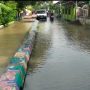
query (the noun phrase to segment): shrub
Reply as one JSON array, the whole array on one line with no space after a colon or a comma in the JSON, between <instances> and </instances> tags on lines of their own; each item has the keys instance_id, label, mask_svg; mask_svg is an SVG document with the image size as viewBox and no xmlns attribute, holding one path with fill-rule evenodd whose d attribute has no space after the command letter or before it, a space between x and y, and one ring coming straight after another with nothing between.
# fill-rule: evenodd
<instances>
[{"instance_id":1,"label":"shrub","mask_svg":"<svg viewBox=\"0 0 90 90\"><path fill-rule=\"evenodd\" d=\"M10 22L16 19L16 4L14 5L11 1L9 2L8 2L5 4L0 3L1 12L2 12L0 15L0 24L6 25Z\"/></svg>"}]
</instances>

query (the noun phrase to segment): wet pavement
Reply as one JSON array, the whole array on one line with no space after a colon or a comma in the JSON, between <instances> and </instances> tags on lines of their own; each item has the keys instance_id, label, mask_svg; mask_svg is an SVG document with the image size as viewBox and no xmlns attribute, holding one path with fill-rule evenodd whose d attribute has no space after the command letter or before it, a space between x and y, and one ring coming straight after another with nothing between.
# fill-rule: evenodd
<instances>
[{"instance_id":1,"label":"wet pavement","mask_svg":"<svg viewBox=\"0 0 90 90\"><path fill-rule=\"evenodd\" d=\"M9 25L9 26L2 29L0 29L0 73L1 75L3 71L4 73L4 69L5 71L7 64L8 66L9 60L9 58L13 56L17 49L18 48L19 48L23 41L26 34L29 30L31 26L31 23L29 22L16 22L13 24Z\"/></svg>"},{"instance_id":2,"label":"wet pavement","mask_svg":"<svg viewBox=\"0 0 90 90\"><path fill-rule=\"evenodd\" d=\"M56 20L53 22L51 23L48 19L47 22L39 22L39 24L34 48L32 53L33 53L31 58L27 77L26 78L25 87L24 85L24 90L90 90L90 27L86 26L76 25L63 22Z\"/></svg>"}]
</instances>

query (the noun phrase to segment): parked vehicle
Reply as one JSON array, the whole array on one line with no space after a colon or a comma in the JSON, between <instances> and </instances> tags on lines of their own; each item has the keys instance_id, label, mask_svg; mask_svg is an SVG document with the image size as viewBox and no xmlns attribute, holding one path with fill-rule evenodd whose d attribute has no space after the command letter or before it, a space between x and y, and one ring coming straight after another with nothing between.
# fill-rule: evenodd
<instances>
[{"instance_id":1,"label":"parked vehicle","mask_svg":"<svg viewBox=\"0 0 90 90\"><path fill-rule=\"evenodd\" d=\"M47 11L45 9L41 9L41 10L36 11L37 16L37 20L45 20L46 22L47 18Z\"/></svg>"}]
</instances>

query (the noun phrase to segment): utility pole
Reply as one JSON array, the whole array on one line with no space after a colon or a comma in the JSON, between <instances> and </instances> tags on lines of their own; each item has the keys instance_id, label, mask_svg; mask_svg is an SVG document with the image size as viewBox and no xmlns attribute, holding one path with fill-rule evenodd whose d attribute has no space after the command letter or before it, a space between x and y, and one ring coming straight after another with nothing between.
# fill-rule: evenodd
<instances>
[{"instance_id":1,"label":"utility pole","mask_svg":"<svg viewBox=\"0 0 90 90\"><path fill-rule=\"evenodd\" d=\"M77 19L77 9L78 5L77 4L77 0L75 2L75 8L76 6L75 11L76 21Z\"/></svg>"},{"instance_id":2,"label":"utility pole","mask_svg":"<svg viewBox=\"0 0 90 90\"><path fill-rule=\"evenodd\" d=\"M90 17L90 0L89 1L88 7L89 5L88 14L89 19Z\"/></svg>"}]
</instances>

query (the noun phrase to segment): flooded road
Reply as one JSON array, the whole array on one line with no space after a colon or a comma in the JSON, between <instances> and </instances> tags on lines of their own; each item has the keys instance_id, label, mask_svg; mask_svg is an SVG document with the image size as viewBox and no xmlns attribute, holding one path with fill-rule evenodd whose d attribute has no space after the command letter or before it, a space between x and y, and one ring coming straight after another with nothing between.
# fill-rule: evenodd
<instances>
[{"instance_id":1,"label":"flooded road","mask_svg":"<svg viewBox=\"0 0 90 90\"><path fill-rule=\"evenodd\" d=\"M90 31L90 27L88 27L77 25L70 24L61 22L56 20L52 23L50 23L47 19L47 22L39 22L37 38L36 39L35 44L30 62L28 73L25 84L24 90L90 90Z\"/></svg>"},{"instance_id":2,"label":"flooded road","mask_svg":"<svg viewBox=\"0 0 90 90\"><path fill-rule=\"evenodd\" d=\"M18 49L21 44L22 44L22 40L23 41L26 34L30 28L31 23L30 25L30 23L26 23L22 22L23 23L19 22L15 22L14 24L9 25L9 26L2 29L0 29L0 74L2 74L2 73L5 69L8 64L9 60L9 58L13 56L17 49L17 47Z\"/></svg>"}]
</instances>

